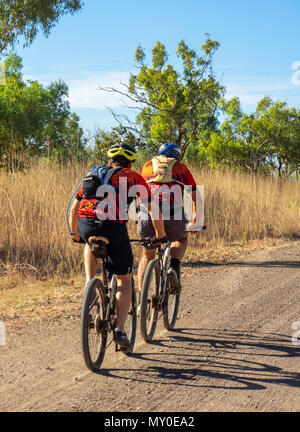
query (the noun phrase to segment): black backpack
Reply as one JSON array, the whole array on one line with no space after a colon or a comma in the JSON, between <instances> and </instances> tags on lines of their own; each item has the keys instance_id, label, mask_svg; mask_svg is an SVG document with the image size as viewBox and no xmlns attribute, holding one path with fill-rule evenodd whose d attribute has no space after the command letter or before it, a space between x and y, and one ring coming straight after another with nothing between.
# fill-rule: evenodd
<instances>
[{"instance_id":1,"label":"black backpack","mask_svg":"<svg viewBox=\"0 0 300 432\"><path fill-rule=\"evenodd\" d=\"M91 169L87 175L83 180L82 185L83 185L82 190L82 198L96 198L96 193L99 186L111 184L110 182L112 175L123 168L119 167L115 168L108 166L96 166Z\"/></svg>"}]
</instances>

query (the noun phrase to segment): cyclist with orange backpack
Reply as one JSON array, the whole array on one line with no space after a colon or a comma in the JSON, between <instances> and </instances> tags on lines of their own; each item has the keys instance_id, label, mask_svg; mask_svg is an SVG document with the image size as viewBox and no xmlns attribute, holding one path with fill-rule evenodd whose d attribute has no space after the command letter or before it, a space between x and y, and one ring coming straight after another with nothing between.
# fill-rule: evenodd
<instances>
[{"instance_id":1,"label":"cyclist with orange backpack","mask_svg":"<svg viewBox=\"0 0 300 432\"><path fill-rule=\"evenodd\" d=\"M180 277L180 265L187 248L187 221L185 217L182 198L183 194L184 186L190 186L193 206L193 215L191 224L196 223L197 215L196 200L196 194L197 188L193 176L187 167L181 161L181 150L179 146L171 143L167 143L162 145L159 149L158 155L145 163L141 171L141 175L150 187L153 198L158 204L163 216L166 235L171 244L170 252L171 260L168 275L170 287L173 294L179 294L181 290ZM138 231L141 238L148 238L155 235L153 224L146 208L141 205L138 222ZM143 278L148 262L155 258L155 246L143 247L142 257L139 264L138 275L139 289L141 292L142 286Z\"/></svg>"}]
</instances>

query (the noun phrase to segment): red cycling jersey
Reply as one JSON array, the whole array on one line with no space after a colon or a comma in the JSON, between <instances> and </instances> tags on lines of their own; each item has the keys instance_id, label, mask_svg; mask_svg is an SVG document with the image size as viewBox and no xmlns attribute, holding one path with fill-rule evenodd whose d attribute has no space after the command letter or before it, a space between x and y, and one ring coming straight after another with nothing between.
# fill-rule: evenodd
<instances>
[{"instance_id":1,"label":"red cycling jersey","mask_svg":"<svg viewBox=\"0 0 300 432\"><path fill-rule=\"evenodd\" d=\"M94 198L83 198L82 193L82 185L80 186L76 197L80 202L78 213L78 218L86 218L106 220L108 219L117 221L121 223L126 220L127 212L129 206L137 195L142 202L149 202L151 199L151 192L149 187L141 175L134 171L128 168L123 168L111 176L110 183L116 193L108 197L106 196ZM103 201L103 206L101 206L101 201Z\"/></svg>"},{"instance_id":2,"label":"red cycling jersey","mask_svg":"<svg viewBox=\"0 0 300 432\"><path fill-rule=\"evenodd\" d=\"M179 162L175 162L172 168L172 177L175 181L164 184L150 181L154 176L154 172L153 167L152 160L148 160L144 165L141 171L141 175L150 186L151 192L153 197L160 203L169 201L172 206L178 203L182 206L182 193L183 185L191 186L192 190L196 190L196 183L193 176L190 171L183 163ZM172 193L170 195L170 189Z\"/></svg>"}]
</instances>

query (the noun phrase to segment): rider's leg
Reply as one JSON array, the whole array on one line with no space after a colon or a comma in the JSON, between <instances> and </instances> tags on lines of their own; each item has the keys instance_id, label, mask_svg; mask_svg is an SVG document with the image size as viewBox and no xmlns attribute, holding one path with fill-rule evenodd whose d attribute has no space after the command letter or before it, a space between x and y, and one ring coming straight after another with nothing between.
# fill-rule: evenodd
<instances>
[{"instance_id":1,"label":"rider's leg","mask_svg":"<svg viewBox=\"0 0 300 432\"><path fill-rule=\"evenodd\" d=\"M170 254L171 258L175 258L181 261L183 258L185 254L187 247L187 234L185 234L185 236L179 240L171 243Z\"/></svg>"},{"instance_id":2,"label":"rider's leg","mask_svg":"<svg viewBox=\"0 0 300 432\"><path fill-rule=\"evenodd\" d=\"M117 320L116 327L121 330L124 330L125 325L130 305L132 293L132 273L125 275L116 275L117 283L116 305L117 311Z\"/></svg>"},{"instance_id":3,"label":"rider's leg","mask_svg":"<svg viewBox=\"0 0 300 432\"><path fill-rule=\"evenodd\" d=\"M86 282L88 282L95 277L97 266L97 259L96 259L87 243L85 244L84 255L84 259L86 278Z\"/></svg>"},{"instance_id":4,"label":"rider's leg","mask_svg":"<svg viewBox=\"0 0 300 432\"><path fill-rule=\"evenodd\" d=\"M143 248L142 256L139 264L138 271L138 289L141 293L142 287L143 279L146 268L149 261L155 258L155 254L156 250L154 249L147 249Z\"/></svg>"},{"instance_id":5,"label":"rider's leg","mask_svg":"<svg viewBox=\"0 0 300 432\"><path fill-rule=\"evenodd\" d=\"M174 268L178 274L179 276L180 270L180 264L185 254L187 247L187 234L184 234L186 235L179 240L171 243L170 254L171 258L170 267Z\"/></svg>"},{"instance_id":6,"label":"rider's leg","mask_svg":"<svg viewBox=\"0 0 300 432\"><path fill-rule=\"evenodd\" d=\"M168 277L170 285L171 292L174 294L180 294L181 288L180 279L180 269L181 261L183 258L187 248L187 234L185 234L180 240L172 242L170 250L170 256L171 258L170 263L170 267L168 271Z\"/></svg>"}]
</instances>

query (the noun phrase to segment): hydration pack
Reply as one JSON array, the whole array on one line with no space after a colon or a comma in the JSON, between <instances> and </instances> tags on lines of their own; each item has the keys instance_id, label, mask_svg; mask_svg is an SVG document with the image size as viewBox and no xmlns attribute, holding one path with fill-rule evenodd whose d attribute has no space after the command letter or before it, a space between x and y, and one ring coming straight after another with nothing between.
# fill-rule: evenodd
<instances>
[{"instance_id":1,"label":"hydration pack","mask_svg":"<svg viewBox=\"0 0 300 432\"><path fill-rule=\"evenodd\" d=\"M172 171L173 167L176 162L176 158L172 158L162 155L158 155L160 156L157 156L152 159L153 171L153 176L149 181L148 179L147 183L151 182L162 183L168 183L176 181L172 176Z\"/></svg>"},{"instance_id":2,"label":"hydration pack","mask_svg":"<svg viewBox=\"0 0 300 432\"><path fill-rule=\"evenodd\" d=\"M96 198L96 193L99 186L112 184L110 182L112 175L123 168L119 167L115 168L108 166L96 166L91 170L83 180L82 185L82 197L91 199L92 198Z\"/></svg>"}]
</instances>

